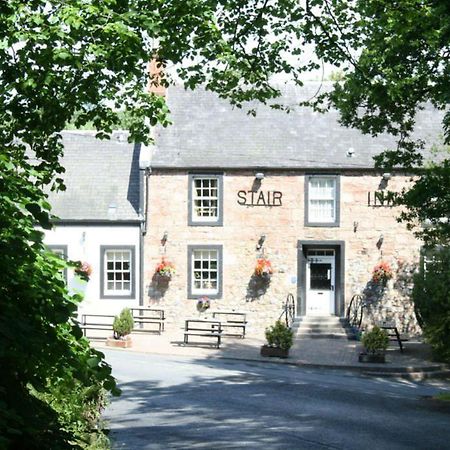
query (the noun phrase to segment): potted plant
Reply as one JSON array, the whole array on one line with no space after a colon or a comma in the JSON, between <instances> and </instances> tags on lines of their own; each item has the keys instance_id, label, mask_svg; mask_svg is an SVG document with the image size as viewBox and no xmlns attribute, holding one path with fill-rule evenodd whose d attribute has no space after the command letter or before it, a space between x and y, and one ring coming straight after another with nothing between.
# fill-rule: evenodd
<instances>
[{"instance_id":1,"label":"potted plant","mask_svg":"<svg viewBox=\"0 0 450 450\"><path fill-rule=\"evenodd\" d=\"M373 269L372 276L372 281L375 283L385 286L388 280L392 279L393 275L393 272L388 262L384 261L382 261L376 265Z\"/></svg>"},{"instance_id":2,"label":"potted plant","mask_svg":"<svg viewBox=\"0 0 450 450\"><path fill-rule=\"evenodd\" d=\"M172 263L168 261L163 257L161 261L156 267L155 271L158 276L163 279L167 281L170 281L172 277L176 272L175 267Z\"/></svg>"},{"instance_id":3,"label":"potted plant","mask_svg":"<svg viewBox=\"0 0 450 450\"><path fill-rule=\"evenodd\" d=\"M277 320L274 325L267 328L265 332L265 336L268 344L261 346L261 356L268 357L276 357L287 358L288 356L289 350L293 344L293 332L285 323L280 320Z\"/></svg>"},{"instance_id":4,"label":"potted plant","mask_svg":"<svg viewBox=\"0 0 450 450\"><path fill-rule=\"evenodd\" d=\"M270 260L266 258L263 257L258 259L255 267L255 271L254 272L257 277L263 278L268 280L271 276L273 273L273 269Z\"/></svg>"},{"instance_id":5,"label":"potted plant","mask_svg":"<svg viewBox=\"0 0 450 450\"><path fill-rule=\"evenodd\" d=\"M359 355L359 362L380 363L385 363L385 352L389 344L389 339L388 335L385 330L380 329L378 326L374 326L370 331L364 333L362 337L361 341L364 347L365 351Z\"/></svg>"},{"instance_id":6,"label":"potted plant","mask_svg":"<svg viewBox=\"0 0 450 450\"><path fill-rule=\"evenodd\" d=\"M211 304L210 300L208 297L204 296L200 298L199 298L197 302L197 311L200 313L202 313L206 311L210 308Z\"/></svg>"},{"instance_id":7,"label":"potted plant","mask_svg":"<svg viewBox=\"0 0 450 450\"><path fill-rule=\"evenodd\" d=\"M113 323L113 337L107 339L107 345L110 346L124 348L131 347L132 343L131 339L130 334L133 329L134 325L134 321L133 317L129 308L124 308L121 312L119 316L115 316Z\"/></svg>"}]
</instances>

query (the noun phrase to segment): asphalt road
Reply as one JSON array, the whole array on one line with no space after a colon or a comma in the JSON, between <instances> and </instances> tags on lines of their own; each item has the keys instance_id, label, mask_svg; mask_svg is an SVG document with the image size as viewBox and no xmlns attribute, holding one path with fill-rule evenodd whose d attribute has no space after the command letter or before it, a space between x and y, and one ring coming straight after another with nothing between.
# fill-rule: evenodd
<instances>
[{"instance_id":1,"label":"asphalt road","mask_svg":"<svg viewBox=\"0 0 450 450\"><path fill-rule=\"evenodd\" d=\"M114 398L105 415L110 427L114 449L260 449L381 449L385 450L408 449L450 449L450 409L437 406L426 398L445 388L445 384L424 384L381 378L368 378L353 374L334 371L312 370L282 365L220 360L157 356L112 350L105 352L123 391L121 398Z\"/></svg>"}]
</instances>

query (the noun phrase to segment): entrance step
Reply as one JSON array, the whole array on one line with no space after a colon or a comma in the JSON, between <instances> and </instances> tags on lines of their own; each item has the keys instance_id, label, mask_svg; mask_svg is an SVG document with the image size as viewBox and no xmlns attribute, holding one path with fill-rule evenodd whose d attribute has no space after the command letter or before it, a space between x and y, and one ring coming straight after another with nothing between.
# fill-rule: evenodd
<instances>
[{"instance_id":1,"label":"entrance step","mask_svg":"<svg viewBox=\"0 0 450 450\"><path fill-rule=\"evenodd\" d=\"M293 322L292 329L294 332L294 336L301 338L344 339L354 339L354 336L350 329L346 320L335 316L303 316L301 317L296 317Z\"/></svg>"}]
</instances>

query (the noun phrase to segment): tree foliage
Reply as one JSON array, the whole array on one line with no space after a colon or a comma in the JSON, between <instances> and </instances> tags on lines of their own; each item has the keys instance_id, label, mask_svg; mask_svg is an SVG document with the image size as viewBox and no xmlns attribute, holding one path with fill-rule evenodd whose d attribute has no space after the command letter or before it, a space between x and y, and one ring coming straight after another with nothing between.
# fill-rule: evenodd
<instances>
[{"instance_id":1,"label":"tree foliage","mask_svg":"<svg viewBox=\"0 0 450 450\"><path fill-rule=\"evenodd\" d=\"M253 99L282 108L273 101L280 94L271 77L280 74L301 85L302 74L320 68L320 61L338 66L342 72L332 92L319 95L308 103L320 109L332 104L341 111L343 123L374 135L386 130L398 136L398 148L378 159L380 166L402 165L410 167L421 162L411 135L416 107L429 100L438 108L447 108L449 97L449 57L450 4L445 0L304 0L78 0L7 0L0 2L0 251L1 255L0 326L2 380L0 386L1 445L25 448L70 448L77 439L72 428L60 426L65 420L60 407L49 401L61 387L60 380L75 380L81 391L92 384L109 389L114 386L107 367L100 355L89 347L72 320L80 298L68 296L58 271L64 264L45 250L41 233L33 225L49 228L50 216L43 188L64 189L61 178L64 170L58 162L63 152L60 133L70 121L79 127L92 122L99 138L106 138L125 113L132 141L149 142L151 125L169 123L167 106L162 98L145 90L149 83L170 83L172 71L191 89L202 84L238 107ZM406 205L416 202L417 209L406 221L429 215L426 205L435 205L429 187L448 186L448 172L435 172L424 183L423 209L419 209L418 195L403 198ZM148 78L147 63L154 57L166 71L165 79ZM450 142L449 112L444 112L444 141ZM436 214L450 215L446 203L436 209ZM309 58L310 44L315 44L316 59ZM437 228L436 240L449 231Z\"/></svg>"},{"instance_id":2,"label":"tree foliage","mask_svg":"<svg viewBox=\"0 0 450 450\"><path fill-rule=\"evenodd\" d=\"M115 386L110 367L102 361L103 355L90 347L74 320L80 297L68 295L62 273L66 263L48 251L42 243L42 232L35 228L36 223L45 228L49 227L48 205L38 185L40 174L31 166L15 160L12 156L0 154L0 163L0 265L1 281L0 288L0 305L2 313L0 317L0 357L2 372L0 387L0 448L48 448L76 448L82 441L82 437L94 430L94 425L84 420L84 428L75 430L68 425L60 411L76 405L87 414L95 414L95 408L89 404L91 397L80 395L83 390L94 389L100 392L102 388L110 390ZM76 390L81 392L78 398L58 398L54 395L56 391L72 392ZM35 182L29 180L34 175ZM60 408L54 406L59 402Z\"/></svg>"},{"instance_id":3,"label":"tree foliage","mask_svg":"<svg viewBox=\"0 0 450 450\"><path fill-rule=\"evenodd\" d=\"M414 286L412 295L415 305L416 315L428 341L432 346L437 357L450 363L450 292L449 288L450 282L450 249L445 247L432 251L428 251L424 256L424 260L419 272L414 278Z\"/></svg>"}]
</instances>

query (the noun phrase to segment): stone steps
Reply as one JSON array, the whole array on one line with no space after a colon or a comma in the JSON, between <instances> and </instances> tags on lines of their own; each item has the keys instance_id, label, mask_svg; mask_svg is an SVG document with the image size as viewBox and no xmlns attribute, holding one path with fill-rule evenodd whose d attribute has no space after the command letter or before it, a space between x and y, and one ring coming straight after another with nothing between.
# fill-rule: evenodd
<instances>
[{"instance_id":1,"label":"stone steps","mask_svg":"<svg viewBox=\"0 0 450 450\"><path fill-rule=\"evenodd\" d=\"M346 320L335 316L304 316L295 318L292 327L295 337L302 338L325 339L351 339L355 337L350 331Z\"/></svg>"}]
</instances>

